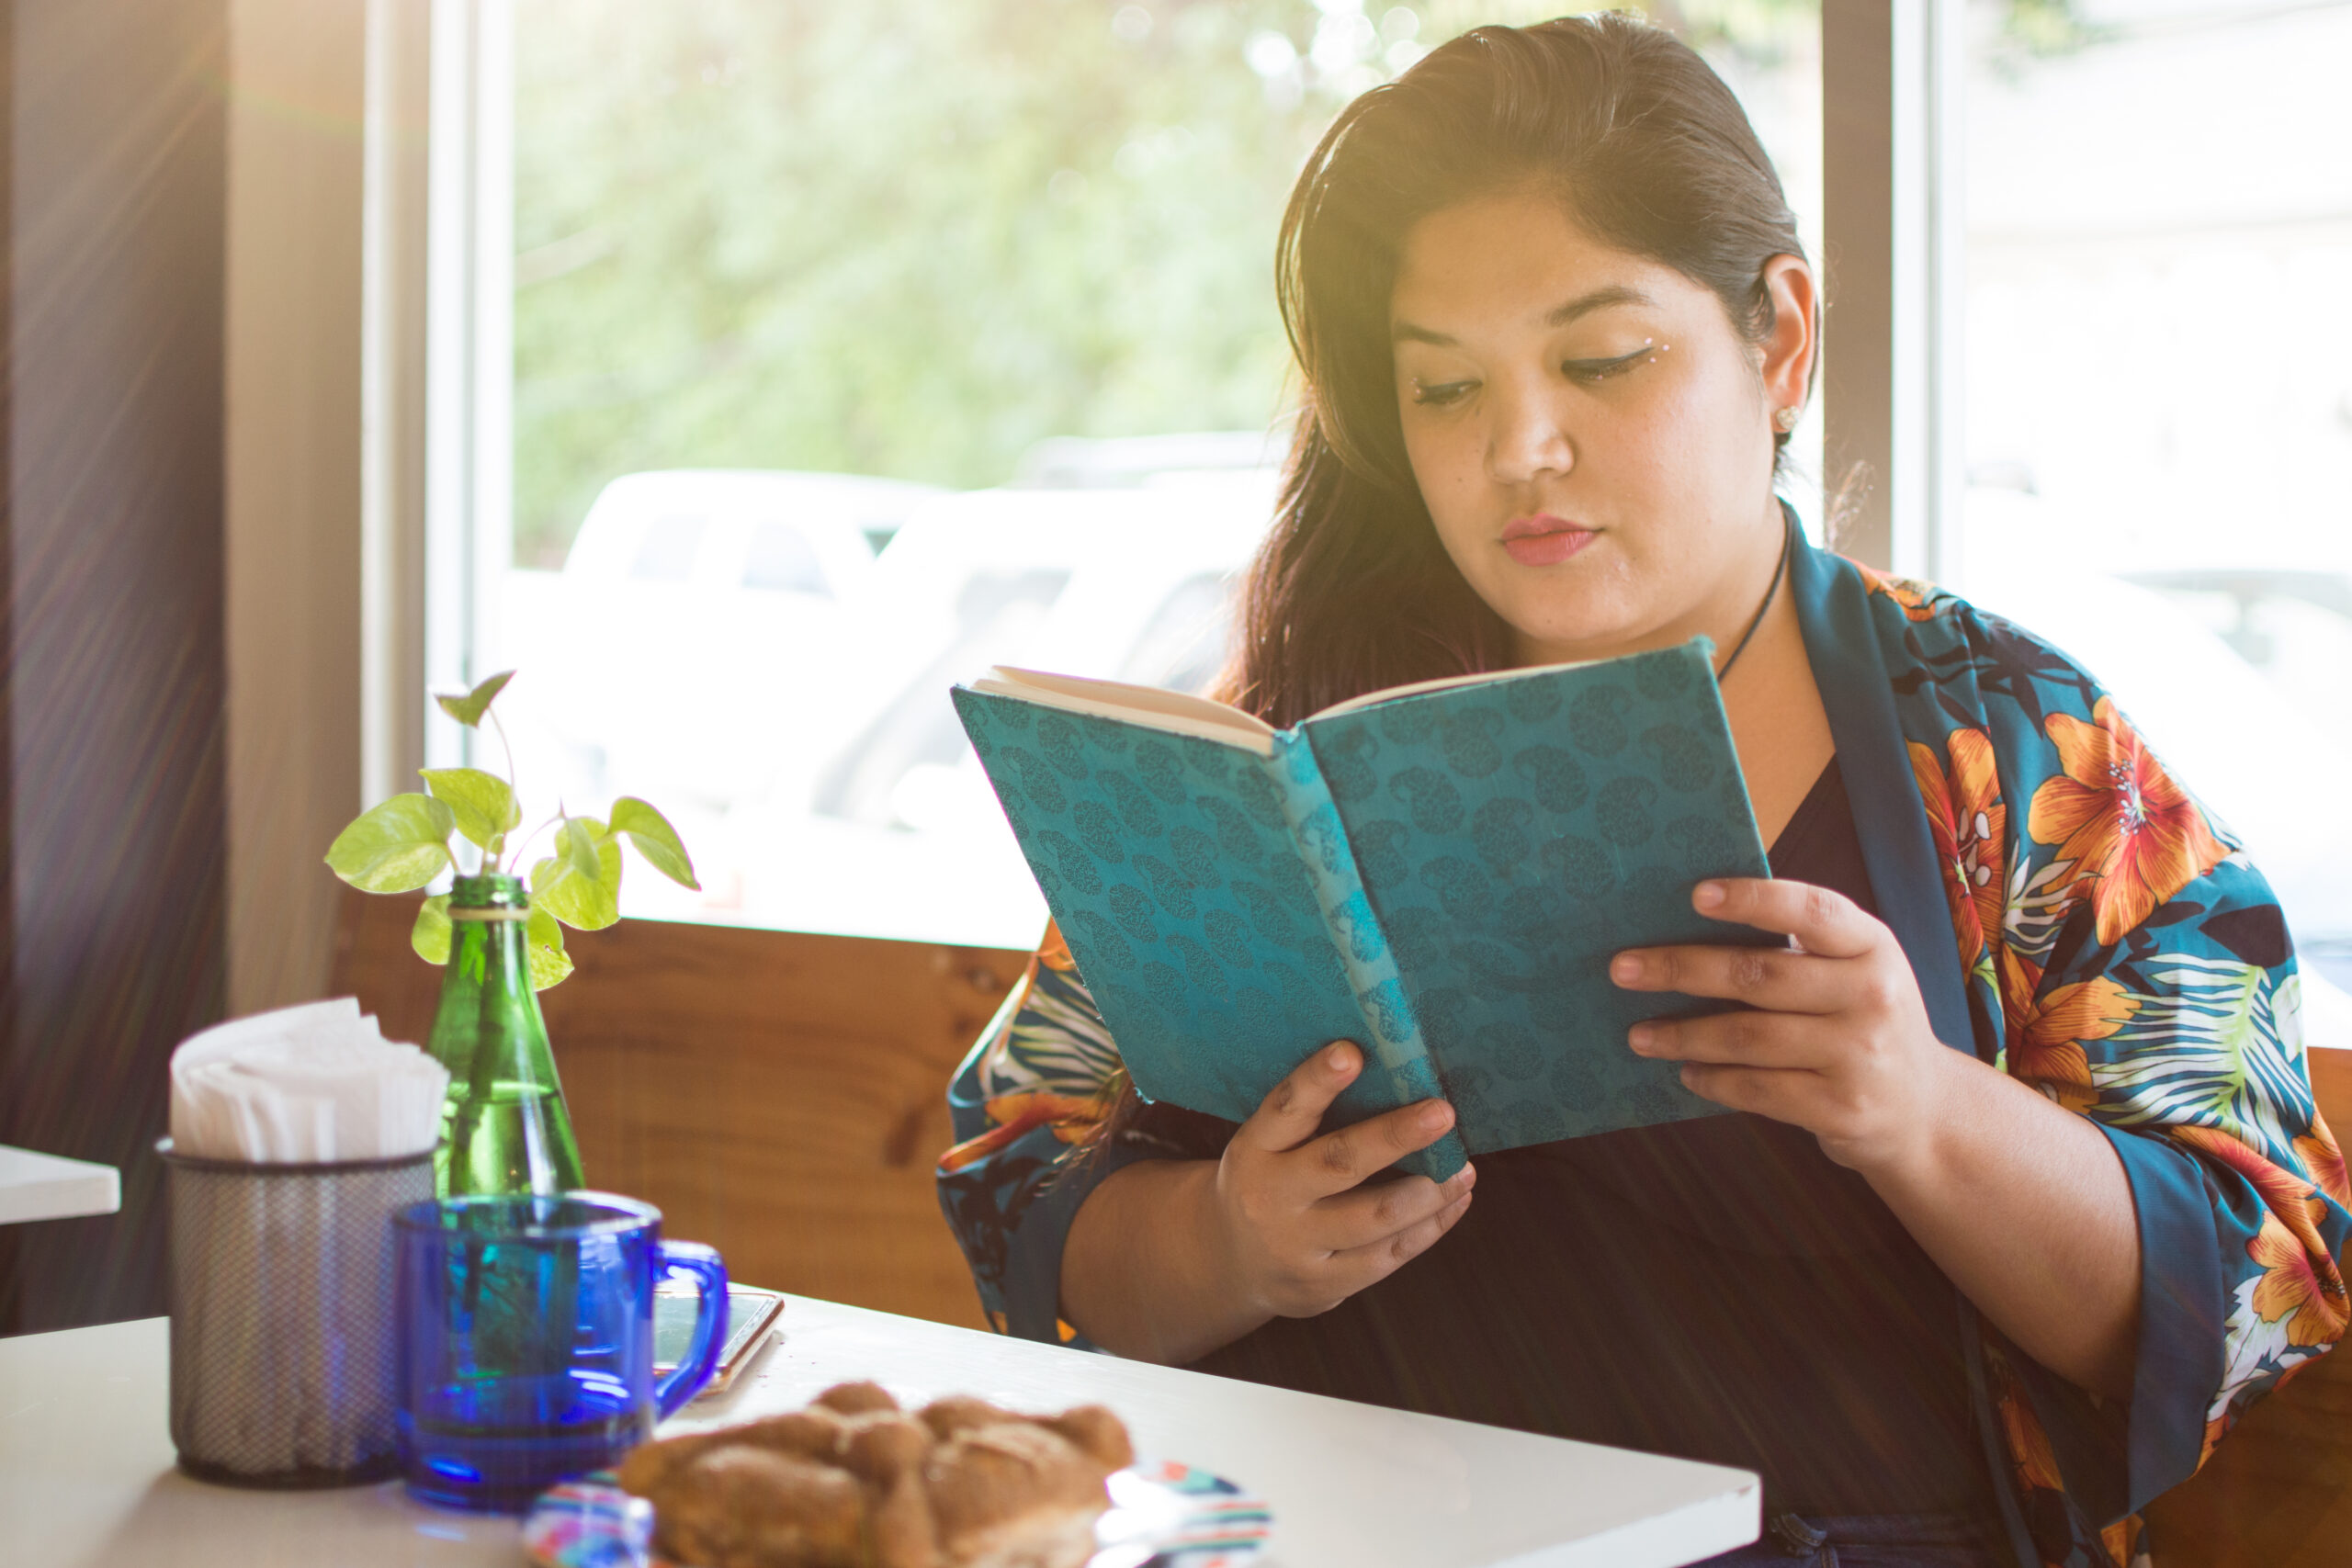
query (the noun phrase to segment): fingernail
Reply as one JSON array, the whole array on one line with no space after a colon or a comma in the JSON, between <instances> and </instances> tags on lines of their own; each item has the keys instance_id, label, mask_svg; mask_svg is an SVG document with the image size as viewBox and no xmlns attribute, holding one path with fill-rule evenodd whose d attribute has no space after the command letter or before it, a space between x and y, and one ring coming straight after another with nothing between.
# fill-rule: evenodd
<instances>
[{"instance_id":1,"label":"fingernail","mask_svg":"<svg viewBox=\"0 0 2352 1568\"><path fill-rule=\"evenodd\" d=\"M1477 1171L1475 1165L1465 1165L1462 1171L1457 1174L1456 1179L1465 1192L1476 1185L1477 1178Z\"/></svg>"},{"instance_id":2,"label":"fingernail","mask_svg":"<svg viewBox=\"0 0 2352 1568\"><path fill-rule=\"evenodd\" d=\"M1327 1048L1325 1058L1329 1068L1335 1072L1345 1072L1350 1066L1351 1048L1346 1043L1337 1043Z\"/></svg>"},{"instance_id":3,"label":"fingernail","mask_svg":"<svg viewBox=\"0 0 2352 1568\"><path fill-rule=\"evenodd\" d=\"M1723 904L1726 896L1726 890L1722 883L1714 881L1704 881L1696 886L1692 894L1694 907L1702 910L1712 909Z\"/></svg>"},{"instance_id":4,"label":"fingernail","mask_svg":"<svg viewBox=\"0 0 2352 1568\"><path fill-rule=\"evenodd\" d=\"M1654 1042L1656 1032L1648 1022L1634 1024L1629 1032L1629 1043L1634 1052L1645 1054Z\"/></svg>"},{"instance_id":5,"label":"fingernail","mask_svg":"<svg viewBox=\"0 0 2352 1568\"><path fill-rule=\"evenodd\" d=\"M1426 1104L1419 1113L1418 1123L1423 1131L1433 1132L1442 1131L1450 1124L1453 1119L1453 1113L1450 1106L1442 1101Z\"/></svg>"},{"instance_id":6,"label":"fingernail","mask_svg":"<svg viewBox=\"0 0 2352 1568\"><path fill-rule=\"evenodd\" d=\"M1612 979L1620 984L1631 984L1638 981L1642 976L1644 967L1642 960L1636 954L1623 953L1615 958L1611 963L1611 972Z\"/></svg>"}]
</instances>

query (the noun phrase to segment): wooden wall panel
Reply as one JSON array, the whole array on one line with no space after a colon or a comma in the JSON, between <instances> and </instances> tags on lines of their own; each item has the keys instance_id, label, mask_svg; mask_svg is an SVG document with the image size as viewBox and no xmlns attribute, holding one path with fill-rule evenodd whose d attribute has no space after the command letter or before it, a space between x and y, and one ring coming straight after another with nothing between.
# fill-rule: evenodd
<instances>
[{"instance_id":1,"label":"wooden wall panel","mask_svg":"<svg viewBox=\"0 0 2352 1568\"><path fill-rule=\"evenodd\" d=\"M943 1094L949 1076L1027 961L1017 952L628 919L605 931L571 936L575 975L540 998L591 1183L660 1205L668 1235L717 1246L741 1280L962 1325L981 1325L976 1294L933 1195L931 1166L950 1137ZM415 958L406 943L416 901L346 893L337 942L334 990L356 995L393 1035L423 1043L428 1032L441 972Z\"/></svg>"}]
</instances>

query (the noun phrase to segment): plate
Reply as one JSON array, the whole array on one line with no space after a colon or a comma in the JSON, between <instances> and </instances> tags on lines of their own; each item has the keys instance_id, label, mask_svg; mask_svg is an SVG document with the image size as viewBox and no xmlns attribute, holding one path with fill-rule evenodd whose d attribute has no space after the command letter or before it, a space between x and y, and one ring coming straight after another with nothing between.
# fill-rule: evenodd
<instances>
[{"instance_id":1,"label":"plate","mask_svg":"<svg viewBox=\"0 0 2352 1568\"><path fill-rule=\"evenodd\" d=\"M1241 1568L1259 1554L1272 1535L1272 1511L1265 1501L1219 1475L1179 1461L1142 1461L1108 1477L1111 1506L1097 1522L1098 1550L1087 1568ZM531 1562L542 1568L673 1568L650 1553L654 1520L652 1506L614 1485L608 1471L552 1487L537 1501L523 1523L523 1543Z\"/></svg>"}]
</instances>

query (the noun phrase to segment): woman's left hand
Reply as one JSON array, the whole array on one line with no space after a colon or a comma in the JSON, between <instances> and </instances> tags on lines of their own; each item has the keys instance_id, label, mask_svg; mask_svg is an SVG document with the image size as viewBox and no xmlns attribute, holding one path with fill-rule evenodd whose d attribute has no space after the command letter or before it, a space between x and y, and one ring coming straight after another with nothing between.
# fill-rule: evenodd
<instances>
[{"instance_id":1,"label":"woman's left hand","mask_svg":"<svg viewBox=\"0 0 2352 1568\"><path fill-rule=\"evenodd\" d=\"M1611 961L1611 978L1626 990L1671 991L1745 1004L1743 1009L1698 1018L1652 1020L1631 1028L1628 1043L1641 1055L1681 1062L1685 1087L1717 1103L1803 1127L1815 1134L1828 1157L1866 1175L1894 1171L1925 1154L1945 1070L1966 1059L1935 1038L1913 973L1895 938L1885 926L1835 891L1790 881L1738 878L1702 882L1693 890L1692 906L1702 915L1796 938L1797 950L1692 946L1628 950Z\"/></svg>"}]
</instances>

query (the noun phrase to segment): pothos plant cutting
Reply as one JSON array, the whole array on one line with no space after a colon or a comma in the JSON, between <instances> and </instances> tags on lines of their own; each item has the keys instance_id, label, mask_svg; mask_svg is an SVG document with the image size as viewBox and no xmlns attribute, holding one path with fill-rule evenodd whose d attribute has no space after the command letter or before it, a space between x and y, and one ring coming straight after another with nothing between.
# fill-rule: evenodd
<instances>
[{"instance_id":1,"label":"pothos plant cutting","mask_svg":"<svg viewBox=\"0 0 2352 1568\"><path fill-rule=\"evenodd\" d=\"M574 967L565 950L564 927L593 931L617 921L624 840L653 868L687 889L700 890L687 852L669 821L651 804L628 795L614 801L607 818L571 815L562 807L526 834L514 836L522 822L512 747L492 705L514 671L491 675L467 694L435 698L443 712L479 733L487 719L505 753L508 778L471 767L420 770L427 792L399 794L363 813L339 834L326 854L327 864L344 880L367 893L397 894L424 888L447 869L464 875L515 874L530 847L552 829L548 853L529 865L526 952L533 989L546 989L565 978ZM412 946L427 962L446 965L453 944L448 894L427 898L412 931Z\"/></svg>"}]
</instances>

